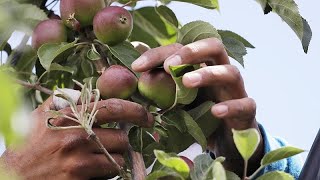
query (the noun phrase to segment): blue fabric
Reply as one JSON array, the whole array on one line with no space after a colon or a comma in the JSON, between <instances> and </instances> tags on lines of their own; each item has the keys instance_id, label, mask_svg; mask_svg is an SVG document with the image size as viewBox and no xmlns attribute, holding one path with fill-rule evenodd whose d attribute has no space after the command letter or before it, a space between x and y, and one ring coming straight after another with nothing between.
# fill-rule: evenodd
<instances>
[{"instance_id":1,"label":"blue fabric","mask_svg":"<svg viewBox=\"0 0 320 180\"><path fill-rule=\"evenodd\" d=\"M292 157L275 162L269 165L265 168L262 170L261 174L263 174L272 171L283 171L288 173L292 175L297 180L299 176L303 165L301 158L299 155L298 155ZM266 132L262 125L258 125L264 141L265 154L271 151L288 145L289 144L282 139L273 137Z\"/></svg>"}]
</instances>

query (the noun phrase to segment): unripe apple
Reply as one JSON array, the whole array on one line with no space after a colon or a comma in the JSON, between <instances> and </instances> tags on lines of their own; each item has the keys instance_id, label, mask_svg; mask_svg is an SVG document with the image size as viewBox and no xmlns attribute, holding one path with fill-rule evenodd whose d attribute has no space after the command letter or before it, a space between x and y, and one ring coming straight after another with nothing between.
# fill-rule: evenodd
<instances>
[{"instance_id":1,"label":"unripe apple","mask_svg":"<svg viewBox=\"0 0 320 180\"><path fill-rule=\"evenodd\" d=\"M167 73L166 73L164 69L158 68L145 72L143 72L140 77L138 83L138 88L141 95L150 100L158 107L162 109L166 109L172 106L175 100L176 90L176 85L174 81L171 76Z\"/></svg>"},{"instance_id":2,"label":"unripe apple","mask_svg":"<svg viewBox=\"0 0 320 180\"><path fill-rule=\"evenodd\" d=\"M179 156L180 158L184 160L187 164L189 166L190 170L194 167L193 161L192 161L188 158L184 156Z\"/></svg>"},{"instance_id":3,"label":"unripe apple","mask_svg":"<svg viewBox=\"0 0 320 180\"><path fill-rule=\"evenodd\" d=\"M130 70L125 67L118 65L112 65L102 73L102 74L98 79L96 85L99 90L101 95L104 99L111 98L115 98L126 99L130 97L136 90L137 88L137 81L138 81L136 77Z\"/></svg>"},{"instance_id":4,"label":"unripe apple","mask_svg":"<svg viewBox=\"0 0 320 180\"><path fill-rule=\"evenodd\" d=\"M67 32L66 28L61 20L53 19L49 19L41 22L36 26L33 32L32 39L32 47L36 49L37 49L42 45L48 43L57 43L66 42L67 40Z\"/></svg>"},{"instance_id":5,"label":"unripe apple","mask_svg":"<svg viewBox=\"0 0 320 180\"><path fill-rule=\"evenodd\" d=\"M124 41L128 38L132 31L133 27L133 22L131 14L125 9L121 7L114 6L110 6L105 8L96 14L93 21L93 26L94 32L96 36L100 41L109 45L114 45Z\"/></svg>"},{"instance_id":6,"label":"unripe apple","mask_svg":"<svg viewBox=\"0 0 320 180\"><path fill-rule=\"evenodd\" d=\"M104 0L61 0L60 3L60 7L61 17L64 22L68 27L72 27L71 21L71 23L67 21L74 13L74 18L80 23L81 27L92 25L93 19L94 17L97 13L99 11L105 7L105 3Z\"/></svg>"}]
</instances>

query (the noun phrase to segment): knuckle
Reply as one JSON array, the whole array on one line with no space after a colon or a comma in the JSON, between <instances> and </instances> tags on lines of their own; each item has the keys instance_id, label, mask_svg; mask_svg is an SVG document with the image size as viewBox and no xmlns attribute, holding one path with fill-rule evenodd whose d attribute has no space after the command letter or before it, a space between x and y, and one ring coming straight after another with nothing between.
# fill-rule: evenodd
<instances>
[{"instance_id":1,"label":"knuckle","mask_svg":"<svg viewBox=\"0 0 320 180\"><path fill-rule=\"evenodd\" d=\"M76 177L80 175L88 166L85 162L80 160L76 160L72 159L70 163L66 163L68 164L64 167L64 170L63 170L65 174L71 175L71 177Z\"/></svg>"},{"instance_id":2,"label":"knuckle","mask_svg":"<svg viewBox=\"0 0 320 180\"><path fill-rule=\"evenodd\" d=\"M108 113L108 114L112 115L116 115L121 113L125 111L124 110L123 104L119 99L115 99L114 98L106 100L105 105L105 109Z\"/></svg>"},{"instance_id":3,"label":"knuckle","mask_svg":"<svg viewBox=\"0 0 320 180\"><path fill-rule=\"evenodd\" d=\"M240 71L236 66L232 65L228 65L230 74L231 74L234 80L234 81L238 81L242 79L241 72Z\"/></svg>"},{"instance_id":4,"label":"knuckle","mask_svg":"<svg viewBox=\"0 0 320 180\"><path fill-rule=\"evenodd\" d=\"M183 47L183 45L179 43L175 43L171 45L173 47L171 48L178 49L179 49Z\"/></svg>"},{"instance_id":5,"label":"knuckle","mask_svg":"<svg viewBox=\"0 0 320 180\"><path fill-rule=\"evenodd\" d=\"M63 138L63 139L60 146L61 150L66 153L69 152L73 151L75 149L79 146L84 146L89 144L89 141L86 136L82 133L71 133L69 134Z\"/></svg>"}]
</instances>

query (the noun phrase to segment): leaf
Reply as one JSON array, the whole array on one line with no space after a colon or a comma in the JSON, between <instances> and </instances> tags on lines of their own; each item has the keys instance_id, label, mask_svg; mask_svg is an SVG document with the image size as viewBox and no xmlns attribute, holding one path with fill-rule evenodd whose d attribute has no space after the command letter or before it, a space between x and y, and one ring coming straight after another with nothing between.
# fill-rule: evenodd
<instances>
[{"instance_id":1,"label":"leaf","mask_svg":"<svg viewBox=\"0 0 320 180\"><path fill-rule=\"evenodd\" d=\"M244 46L250 48L255 48L252 44L245 39L239 35L231 31L227 30L218 30L218 32L222 39L225 37L227 37L235 39L241 42L241 44L242 42Z\"/></svg>"},{"instance_id":2,"label":"leaf","mask_svg":"<svg viewBox=\"0 0 320 180\"><path fill-rule=\"evenodd\" d=\"M74 73L74 69L70 67L66 66L62 66L62 65L56 63L52 63L50 67L50 71L61 71L68 72L72 74Z\"/></svg>"},{"instance_id":3,"label":"leaf","mask_svg":"<svg viewBox=\"0 0 320 180\"><path fill-rule=\"evenodd\" d=\"M38 50L38 53L37 53L40 60L41 65L48 71L50 71L50 68L51 64L54 60L56 58L61 54L69 49L74 48L76 45L77 40L73 41L75 42L69 43L63 43L59 44L55 43L51 43L42 45Z\"/></svg>"},{"instance_id":4,"label":"leaf","mask_svg":"<svg viewBox=\"0 0 320 180\"><path fill-rule=\"evenodd\" d=\"M31 35L34 28L40 21L47 19L47 17L43 10L42 10L38 7L34 5L28 4L20 4L14 1L2 1L0 7L0 25L1 23L0 29L0 33L2 37L3 32L6 35L3 37L8 37L8 33L10 36L12 32L16 30L21 31L29 35ZM0 38L2 40L6 39L7 38ZM2 42L1 43L0 41L0 46L2 43Z\"/></svg>"},{"instance_id":5,"label":"leaf","mask_svg":"<svg viewBox=\"0 0 320 180\"><path fill-rule=\"evenodd\" d=\"M192 180L201 180L204 176L210 166L213 162L213 160L210 156L209 154L200 154L202 155L198 155L194 160L194 166L190 173L190 176Z\"/></svg>"},{"instance_id":6,"label":"leaf","mask_svg":"<svg viewBox=\"0 0 320 180\"><path fill-rule=\"evenodd\" d=\"M155 141L152 135L148 132L139 127L135 126L133 126L129 131L128 136L130 145L131 145L134 151L138 152L142 152L144 148Z\"/></svg>"},{"instance_id":7,"label":"leaf","mask_svg":"<svg viewBox=\"0 0 320 180\"><path fill-rule=\"evenodd\" d=\"M304 152L304 150L294 147L290 146L286 146L272 151L264 155L264 156L261 161L261 165L264 166L266 166L272 163L280 160L283 159L299 154L303 152Z\"/></svg>"},{"instance_id":8,"label":"leaf","mask_svg":"<svg viewBox=\"0 0 320 180\"><path fill-rule=\"evenodd\" d=\"M170 125L175 127L182 133L187 131L187 127L184 120L185 113L182 111L171 110L165 113L161 116L161 120L162 120L168 125Z\"/></svg>"},{"instance_id":9,"label":"leaf","mask_svg":"<svg viewBox=\"0 0 320 180\"><path fill-rule=\"evenodd\" d=\"M159 5L161 6L155 7L156 12L163 18L168 22L172 24L173 26L178 27L179 25L178 19L177 18L175 14L169 7L163 5Z\"/></svg>"},{"instance_id":10,"label":"leaf","mask_svg":"<svg viewBox=\"0 0 320 180\"><path fill-rule=\"evenodd\" d=\"M211 101L207 101L201 104L197 107L193 109L188 111L188 112L191 116L197 123L203 132L206 137L208 137L216 130L220 123L220 120L219 120L212 115L211 111L211 107L212 107L214 103Z\"/></svg>"},{"instance_id":11,"label":"leaf","mask_svg":"<svg viewBox=\"0 0 320 180\"><path fill-rule=\"evenodd\" d=\"M174 170L182 176L182 177L187 178L189 175L190 170L188 165L185 161L178 157L177 156L173 156L168 154L163 151L158 150L154 150L154 153L157 159L161 164Z\"/></svg>"},{"instance_id":12,"label":"leaf","mask_svg":"<svg viewBox=\"0 0 320 180\"><path fill-rule=\"evenodd\" d=\"M175 42L177 38L177 28L166 20L162 15L161 13L161 16L157 13L155 8L153 7L144 7L137 10L133 11L133 16L135 20L134 23L133 32L131 35L131 40L134 41L139 41L143 42L147 44L151 47L154 47L154 41L155 41L160 45L167 45L171 44ZM150 44L150 40L146 38L149 37L153 39L152 44ZM169 13L165 16L168 17ZM139 31L135 30L137 29L141 30ZM168 13L168 9L166 12Z\"/></svg>"},{"instance_id":13,"label":"leaf","mask_svg":"<svg viewBox=\"0 0 320 180\"><path fill-rule=\"evenodd\" d=\"M213 38L211 37L217 38L221 40L221 38L218 32L210 23L202 21L194 21L185 25L180 29L177 42L182 44L185 45L186 45L199 40L209 38Z\"/></svg>"},{"instance_id":14,"label":"leaf","mask_svg":"<svg viewBox=\"0 0 320 180\"><path fill-rule=\"evenodd\" d=\"M212 9L218 9L219 11L219 4L218 0L171 0L173 1L177 1L189 3L200 6L205 8Z\"/></svg>"},{"instance_id":15,"label":"leaf","mask_svg":"<svg viewBox=\"0 0 320 180\"><path fill-rule=\"evenodd\" d=\"M227 37L223 37L222 39L223 43L225 46L227 52L229 56L233 58L237 61L243 66L244 66L243 55L244 57L247 53L246 47L245 47L243 43L233 38Z\"/></svg>"},{"instance_id":16,"label":"leaf","mask_svg":"<svg viewBox=\"0 0 320 180\"><path fill-rule=\"evenodd\" d=\"M200 144L202 148L202 151L205 151L207 147L207 141L205 136L203 132L196 122L193 119L187 112L183 111L184 115L184 120L188 130L188 133Z\"/></svg>"},{"instance_id":17,"label":"leaf","mask_svg":"<svg viewBox=\"0 0 320 180\"><path fill-rule=\"evenodd\" d=\"M257 130L253 128L249 128L251 129L244 130L240 130L240 131L232 129L233 135L233 139L236 146L239 152L245 161L248 161L252 155L253 155L257 148L260 142L260 136Z\"/></svg>"},{"instance_id":18,"label":"leaf","mask_svg":"<svg viewBox=\"0 0 320 180\"><path fill-rule=\"evenodd\" d=\"M298 7L294 0L268 0L266 5L266 0L259 0L258 2L262 5L262 9L263 8L265 13L268 13L272 8L272 11L276 13L281 17L283 21L285 21L296 34L301 41L304 51L306 54L308 52L308 48L312 37L312 32L310 27L306 20L301 16L299 12Z\"/></svg>"},{"instance_id":19,"label":"leaf","mask_svg":"<svg viewBox=\"0 0 320 180\"><path fill-rule=\"evenodd\" d=\"M110 46L109 48L111 53L124 65L129 69L132 71L131 65L140 55L140 53L136 50L135 49L132 45L132 44L126 41L123 42L114 46Z\"/></svg>"},{"instance_id":20,"label":"leaf","mask_svg":"<svg viewBox=\"0 0 320 180\"><path fill-rule=\"evenodd\" d=\"M155 171L148 175L146 179L147 180L158 180L158 179L163 177L167 177L171 180L182 179L176 172L171 170L172 169L164 169L156 171Z\"/></svg>"},{"instance_id":21,"label":"leaf","mask_svg":"<svg viewBox=\"0 0 320 180\"><path fill-rule=\"evenodd\" d=\"M198 88L187 88L183 85L182 81L182 77L184 73L188 72L194 69L192 65L181 65L179 66L170 66L170 72L172 77L176 84L176 97L175 102L172 107L173 107L177 104L189 104L194 101L196 97L198 92Z\"/></svg>"},{"instance_id":22,"label":"leaf","mask_svg":"<svg viewBox=\"0 0 320 180\"><path fill-rule=\"evenodd\" d=\"M94 47L94 45L87 53L87 57L88 59L94 61L102 59L101 58L101 56Z\"/></svg>"},{"instance_id":23,"label":"leaf","mask_svg":"<svg viewBox=\"0 0 320 180\"><path fill-rule=\"evenodd\" d=\"M294 180L294 177L291 175L287 173L280 171L272 171L274 172L269 172L257 178L257 180Z\"/></svg>"},{"instance_id":24,"label":"leaf","mask_svg":"<svg viewBox=\"0 0 320 180\"><path fill-rule=\"evenodd\" d=\"M212 165L208 168L207 172L206 172L204 177L203 180L227 180L226 175L225 169L224 168L220 161L214 161Z\"/></svg>"},{"instance_id":25,"label":"leaf","mask_svg":"<svg viewBox=\"0 0 320 180\"><path fill-rule=\"evenodd\" d=\"M160 138L160 143L164 145L165 146L165 150L169 152L173 152L177 153L181 152L185 150L196 141L194 139L189 133L185 132L183 133L173 126L165 126L165 127L167 130L168 138L163 138L165 137Z\"/></svg>"},{"instance_id":26,"label":"leaf","mask_svg":"<svg viewBox=\"0 0 320 180\"><path fill-rule=\"evenodd\" d=\"M241 178L237 175L234 173L230 171L226 171L226 176L227 180L241 180Z\"/></svg>"},{"instance_id":27,"label":"leaf","mask_svg":"<svg viewBox=\"0 0 320 180\"><path fill-rule=\"evenodd\" d=\"M95 72L95 68L92 62L93 61L91 61L86 58L82 58L81 61L81 67L82 73L83 73L85 77L91 77L93 76Z\"/></svg>"},{"instance_id":28,"label":"leaf","mask_svg":"<svg viewBox=\"0 0 320 180\"><path fill-rule=\"evenodd\" d=\"M14 66L14 67L19 74L19 78L24 79L29 79L30 76L35 65L37 59L37 55L35 51L31 46L27 45L22 49L14 49L10 55L7 60L7 64Z\"/></svg>"}]
</instances>

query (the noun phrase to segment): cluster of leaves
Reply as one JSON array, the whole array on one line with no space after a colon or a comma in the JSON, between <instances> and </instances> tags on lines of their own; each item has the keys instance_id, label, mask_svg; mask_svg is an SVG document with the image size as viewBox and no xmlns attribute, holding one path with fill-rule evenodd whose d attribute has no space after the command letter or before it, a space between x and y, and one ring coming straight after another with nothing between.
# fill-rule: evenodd
<instances>
[{"instance_id":1,"label":"cluster of leaves","mask_svg":"<svg viewBox=\"0 0 320 180\"><path fill-rule=\"evenodd\" d=\"M199 180L215 179L224 180L242 180L235 173L225 170L222 164L225 159L224 157L219 157L214 160L207 154L198 155L194 160L194 167L189 167L187 163L176 154L172 153L168 154L163 151L155 150L154 153L157 159L157 160L152 170L152 173L148 175L147 180L154 180L165 177L169 179L186 180L184 179ZM260 163L260 167L248 178L245 174L243 179L248 179L267 180L271 179L294 180L294 177L287 173L280 171L269 172L259 176L259 173L267 166L275 162L298 154L304 151L300 149L290 146L286 146L272 151L264 155ZM256 129L249 129L247 130L239 131L233 130L233 139L237 148L244 160L246 164L255 151L260 141L260 136Z\"/></svg>"}]
</instances>

